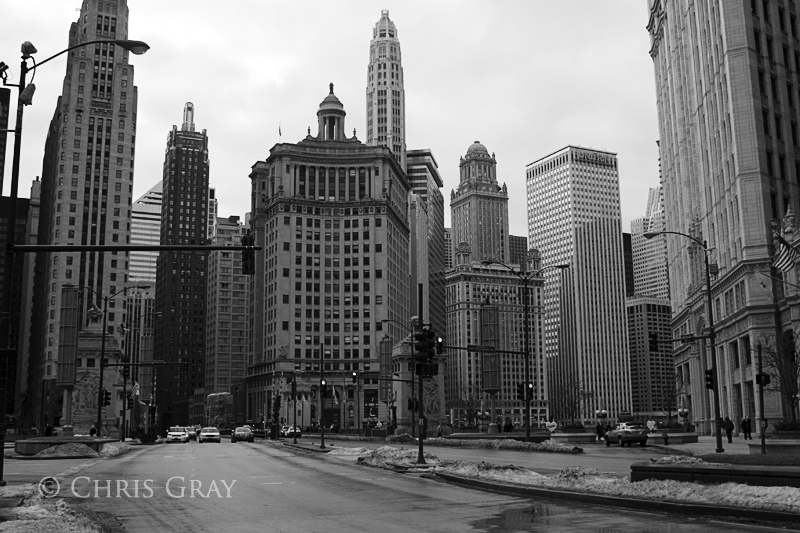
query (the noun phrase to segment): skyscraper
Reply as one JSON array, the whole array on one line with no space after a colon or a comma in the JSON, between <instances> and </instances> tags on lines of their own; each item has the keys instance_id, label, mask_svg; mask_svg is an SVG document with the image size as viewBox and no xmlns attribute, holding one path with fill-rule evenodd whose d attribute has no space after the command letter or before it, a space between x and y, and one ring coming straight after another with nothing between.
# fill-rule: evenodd
<instances>
[{"instance_id":1,"label":"skyscraper","mask_svg":"<svg viewBox=\"0 0 800 533\"><path fill-rule=\"evenodd\" d=\"M190 404L193 400L194 389L203 387L205 356L204 328L206 319L207 255L203 252L161 251L158 256L155 312L161 312L161 319L156 321L155 338L155 359L184 364L158 368L156 399L162 427L203 422L190 420ZM180 130L174 125L168 136L163 175L163 188L160 243L164 245L202 245L207 243L208 232L209 178L208 137L204 129L201 134L195 131L193 103L187 103L184 108L183 123Z\"/></svg>"},{"instance_id":2,"label":"skyscraper","mask_svg":"<svg viewBox=\"0 0 800 533\"><path fill-rule=\"evenodd\" d=\"M133 181L137 106L137 89L134 85L134 67L127 62L129 53L113 44L100 43L78 48L67 55L66 75L46 141L42 173L39 244L71 244L80 245L125 244L129 243ZM54 389L60 330L61 286L65 284L81 285L81 310L87 310L93 302L102 309L104 297L110 297L125 287L128 273L128 256L122 252L38 253L37 260L31 340L30 377L32 385L29 394L36 424L42 427L47 423L54 424L61 418L61 392ZM69 47L92 40L127 39L128 9L126 0L114 2L83 2L77 23L70 25ZM108 302L107 328L109 334L116 335L117 326L126 321L123 293ZM82 321L87 324L85 313L80 313Z\"/></svg>"},{"instance_id":3,"label":"skyscraper","mask_svg":"<svg viewBox=\"0 0 800 533\"><path fill-rule=\"evenodd\" d=\"M385 331L395 342L408 334L403 325L410 315L409 260L410 231L409 212L409 185L404 171L388 146L368 146L354 137L345 137L345 109L331 89L318 108L318 132L294 144L283 143L272 146L268 159L256 162L250 176L252 181L251 230L261 251L256 253L256 274L252 278L250 344L252 359L247 371L248 418L255 420L271 416L273 403L287 392L286 376L302 369L296 390L308 401L297 422L304 426L317 420L344 428L354 427L366 404L378 404L381 418L387 417L386 405L378 402L378 344ZM319 413L319 377L323 369L329 384L347 400L340 402L330 395L331 386ZM363 372L360 394L356 395L351 379L352 371ZM384 317L401 323L383 326Z\"/></svg>"},{"instance_id":4,"label":"skyscraper","mask_svg":"<svg viewBox=\"0 0 800 533\"><path fill-rule=\"evenodd\" d=\"M160 234L163 191L162 193L163 180L159 182L133 203L131 226L131 244L138 245L158 245L160 241ZM158 252L134 251L130 253L130 268L129 281L138 283L143 282L155 284Z\"/></svg>"},{"instance_id":5,"label":"skyscraper","mask_svg":"<svg viewBox=\"0 0 800 533\"><path fill-rule=\"evenodd\" d=\"M505 184L499 187L496 172L496 160L480 142L476 141L467 149L467 155L459 160L460 174L458 189L451 192L451 227L453 247L457 247L463 242L469 243L473 261L492 260L508 263L510 259L508 210L508 192Z\"/></svg>"},{"instance_id":6,"label":"skyscraper","mask_svg":"<svg viewBox=\"0 0 800 533\"><path fill-rule=\"evenodd\" d=\"M646 239L643 235L648 232L656 232L664 230L664 214L661 186L649 190L645 217L634 219L631 223L631 240L633 259L634 293L638 295L646 295L665 300L669 300L669 278L667 268L667 257L666 240L662 238Z\"/></svg>"},{"instance_id":7,"label":"skyscraper","mask_svg":"<svg viewBox=\"0 0 800 533\"><path fill-rule=\"evenodd\" d=\"M708 351L705 340L675 346L675 360L683 385L682 396L690 418L700 431L711 432L715 427L712 396L701 379L705 370L716 366L721 416L737 420L747 415L753 420L760 412L753 379L753 350L758 343L775 345L776 336L795 343L792 306L798 289L771 278L783 278L792 284L798 284L797 269L783 273L771 268L770 260L775 251L772 228L792 244L799 240L792 213L798 213L800 165L798 150L800 47L795 3L774 1L726 2L686 6L663 0L650 0L649 33L656 81L665 229L686 234L707 245L707 250L686 237L671 234L665 237L670 276L673 336L708 334L709 312L713 312L716 345ZM765 402L766 419L782 418L787 411L777 394ZM713 309L707 307L705 257L711 264Z\"/></svg>"},{"instance_id":8,"label":"skyscraper","mask_svg":"<svg viewBox=\"0 0 800 533\"><path fill-rule=\"evenodd\" d=\"M546 309L545 330L549 386L550 393L572 391L581 393L580 416L593 417L596 409L606 409L612 418L632 409L625 301L625 283L617 158L613 153L572 146L567 146L526 166L529 235L531 246L541 250L543 265L569 264L570 268L562 271L550 270L545 276L544 304ZM559 400L551 395L550 400L556 416L565 416L555 403Z\"/></svg>"},{"instance_id":9,"label":"skyscraper","mask_svg":"<svg viewBox=\"0 0 800 533\"><path fill-rule=\"evenodd\" d=\"M388 10L382 10L380 19L373 29L373 36L370 46L370 56L368 68L367 101L367 144L374 146L389 146L402 168L406 169L405 100L403 73L399 40L396 27L390 19Z\"/></svg>"}]
</instances>

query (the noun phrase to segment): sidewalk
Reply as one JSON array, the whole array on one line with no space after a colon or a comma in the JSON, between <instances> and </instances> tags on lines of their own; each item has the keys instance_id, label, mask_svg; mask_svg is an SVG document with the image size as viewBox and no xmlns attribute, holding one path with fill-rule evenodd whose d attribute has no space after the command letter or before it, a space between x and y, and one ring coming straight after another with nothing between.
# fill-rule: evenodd
<instances>
[{"instance_id":1,"label":"sidewalk","mask_svg":"<svg viewBox=\"0 0 800 533\"><path fill-rule=\"evenodd\" d=\"M674 444L664 447L682 451L690 452L694 454L699 453L716 453L716 437L712 435L708 436L700 435L697 443ZM722 436L722 445L724 453L739 454L750 454L748 443L759 443L761 440L755 439L745 441L741 436L737 437L733 437L733 442L729 444L725 435Z\"/></svg>"}]
</instances>

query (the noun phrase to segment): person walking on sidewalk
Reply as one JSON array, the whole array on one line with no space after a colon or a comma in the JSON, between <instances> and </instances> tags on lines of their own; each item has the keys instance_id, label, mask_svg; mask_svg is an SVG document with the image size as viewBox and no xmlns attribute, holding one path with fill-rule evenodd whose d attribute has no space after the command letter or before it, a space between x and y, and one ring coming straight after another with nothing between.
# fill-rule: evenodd
<instances>
[{"instance_id":1,"label":"person walking on sidewalk","mask_svg":"<svg viewBox=\"0 0 800 533\"><path fill-rule=\"evenodd\" d=\"M745 417L740 423L740 427L743 434L745 440L749 439L752 440L751 429L751 425L749 419Z\"/></svg>"},{"instance_id":2,"label":"person walking on sidewalk","mask_svg":"<svg viewBox=\"0 0 800 533\"><path fill-rule=\"evenodd\" d=\"M723 428L725 431L729 444L732 443L732 433L734 429L734 424L729 417L725 417L723 424Z\"/></svg>"}]
</instances>

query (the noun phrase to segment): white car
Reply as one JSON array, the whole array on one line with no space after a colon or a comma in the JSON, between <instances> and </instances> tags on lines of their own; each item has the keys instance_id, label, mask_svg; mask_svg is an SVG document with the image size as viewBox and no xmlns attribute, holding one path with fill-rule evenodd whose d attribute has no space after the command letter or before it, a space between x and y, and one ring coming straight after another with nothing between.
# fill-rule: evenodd
<instances>
[{"instance_id":1,"label":"white car","mask_svg":"<svg viewBox=\"0 0 800 533\"><path fill-rule=\"evenodd\" d=\"M171 427L167 433L166 442L177 442L188 443L189 439L188 433L186 432L185 428L181 427Z\"/></svg>"},{"instance_id":2,"label":"white car","mask_svg":"<svg viewBox=\"0 0 800 533\"><path fill-rule=\"evenodd\" d=\"M201 443L210 441L220 443L221 439L220 433L218 429L214 427L206 427L201 430L198 439L198 443Z\"/></svg>"}]
</instances>

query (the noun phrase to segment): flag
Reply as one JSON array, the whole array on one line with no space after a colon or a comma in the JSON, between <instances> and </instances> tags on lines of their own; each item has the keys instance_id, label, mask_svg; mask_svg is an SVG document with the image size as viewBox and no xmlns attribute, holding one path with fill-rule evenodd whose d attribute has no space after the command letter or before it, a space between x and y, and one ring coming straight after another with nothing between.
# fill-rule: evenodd
<instances>
[{"instance_id":1,"label":"flag","mask_svg":"<svg viewBox=\"0 0 800 533\"><path fill-rule=\"evenodd\" d=\"M793 246L788 243L784 238L779 235L776 235L779 244L777 254L773 257L772 266L782 272L787 272L793 268L795 262L800 256Z\"/></svg>"},{"instance_id":2,"label":"flag","mask_svg":"<svg viewBox=\"0 0 800 533\"><path fill-rule=\"evenodd\" d=\"M308 397L304 392L302 396L303 400L303 404L306 406L310 405L309 404L309 399Z\"/></svg>"},{"instance_id":3,"label":"flag","mask_svg":"<svg viewBox=\"0 0 800 533\"><path fill-rule=\"evenodd\" d=\"M132 390L132 396L136 397L137 396L139 395L139 390L140 388L138 382L135 381Z\"/></svg>"},{"instance_id":4,"label":"flag","mask_svg":"<svg viewBox=\"0 0 800 533\"><path fill-rule=\"evenodd\" d=\"M333 397L337 406L339 404L339 402L335 385L332 384L331 387L332 387L332 391Z\"/></svg>"},{"instance_id":5,"label":"flag","mask_svg":"<svg viewBox=\"0 0 800 533\"><path fill-rule=\"evenodd\" d=\"M281 126L279 121L279 137L281 137Z\"/></svg>"}]
</instances>

